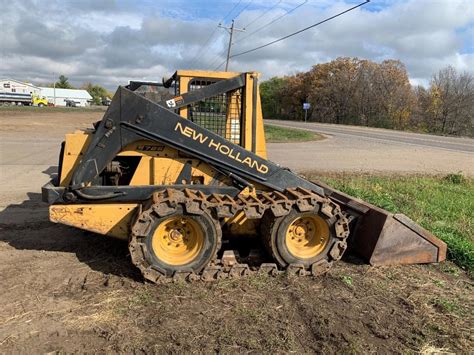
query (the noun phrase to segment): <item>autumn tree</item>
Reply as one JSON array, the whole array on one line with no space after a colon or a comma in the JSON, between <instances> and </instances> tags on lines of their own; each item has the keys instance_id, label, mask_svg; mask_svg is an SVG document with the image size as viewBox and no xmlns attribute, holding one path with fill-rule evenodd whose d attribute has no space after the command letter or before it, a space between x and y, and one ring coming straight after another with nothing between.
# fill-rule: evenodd
<instances>
[{"instance_id":1,"label":"autumn tree","mask_svg":"<svg viewBox=\"0 0 474 355\"><path fill-rule=\"evenodd\" d=\"M425 120L431 122L431 130L436 133L455 135L473 135L474 103L474 76L468 73L458 73L453 67L449 66L440 71L432 77L428 94L428 99L426 103L424 112Z\"/></svg>"},{"instance_id":2,"label":"autumn tree","mask_svg":"<svg viewBox=\"0 0 474 355\"><path fill-rule=\"evenodd\" d=\"M396 128L403 128L408 122L410 115L415 103L415 98L410 85L405 67L400 61L386 60L379 64L371 61L354 58L339 58L328 63L315 65L310 72L310 100L314 108L312 119L325 122Z\"/></svg>"},{"instance_id":3,"label":"autumn tree","mask_svg":"<svg viewBox=\"0 0 474 355\"><path fill-rule=\"evenodd\" d=\"M398 60L385 60L380 63L356 58L338 58L330 62L315 65L309 71L281 78L273 78L261 84L263 113L265 117L300 120L305 116L302 107L304 102L310 102L309 120L322 122L401 129L416 129L435 133L459 135L473 135L474 99L474 80L472 75L465 73L458 73L451 67L446 68L433 76L429 88L417 87L413 88L410 84L407 71L403 63Z\"/></svg>"},{"instance_id":4,"label":"autumn tree","mask_svg":"<svg viewBox=\"0 0 474 355\"><path fill-rule=\"evenodd\" d=\"M307 84L309 91L309 100L313 108L311 118L315 120L334 123L353 123L354 109L355 86L357 80L358 60L349 58L339 58L328 63L320 64L313 66L309 73L309 81Z\"/></svg>"}]
</instances>

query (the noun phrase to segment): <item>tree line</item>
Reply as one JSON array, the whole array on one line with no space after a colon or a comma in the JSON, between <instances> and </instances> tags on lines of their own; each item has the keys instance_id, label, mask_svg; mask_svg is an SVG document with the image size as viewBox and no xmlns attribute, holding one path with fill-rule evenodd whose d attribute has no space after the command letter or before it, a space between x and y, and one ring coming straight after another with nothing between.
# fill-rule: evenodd
<instances>
[{"instance_id":1,"label":"tree line","mask_svg":"<svg viewBox=\"0 0 474 355\"><path fill-rule=\"evenodd\" d=\"M260 88L264 118L295 120L302 120L304 116L303 103L311 103L307 116L309 121L420 131L446 135L474 136L474 78L471 74L458 72L452 67L447 67L432 76L428 89L421 86L414 87L410 84L407 71L403 63L398 60L385 60L380 63L357 58L339 58L330 62L314 65L310 71L283 77L274 77L261 83Z\"/></svg>"},{"instance_id":2,"label":"tree line","mask_svg":"<svg viewBox=\"0 0 474 355\"><path fill-rule=\"evenodd\" d=\"M111 98L113 95L110 93L103 87L99 85L95 85L89 82L81 85L80 89L86 90L92 97L92 103L97 105L101 105L103 98ZM69 78L63 75L60 75L57 82L53 83L47 84L48 87L52 87L68 89L75 89L77 88L70 84Z\"/></svg>"}]
</instances>

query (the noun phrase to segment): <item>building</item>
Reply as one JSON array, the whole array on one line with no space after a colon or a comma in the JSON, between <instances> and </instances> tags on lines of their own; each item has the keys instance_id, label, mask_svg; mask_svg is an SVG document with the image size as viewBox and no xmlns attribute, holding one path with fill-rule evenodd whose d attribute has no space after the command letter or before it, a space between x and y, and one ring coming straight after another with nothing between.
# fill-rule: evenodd
<instances>
[{"instance_id":1,"label":"building","mask_svg":"<svg viewBox=\"0 0 474 355\"><path fill-rule=\"evenodd\" d=\"M11 79L0 79L0 92L5 93L10 93L27 94L36 96L40 96L40 88L30 83L22 82L17 80Z\"/></svg>"},{"instance_id":2,"label":"building","mask_svg":"<svg viewBox=\"0 0 474 355\"><path fill-rule=\"evenodd\" d=\"M66 101L74 101L76 106L84 107L89 106L92 99L91 95L85 90L71 89L65 89L45 87L40 87L42 97L46 97L47 101L57 106L66 106Z\"/></svg>"}]
</instances>

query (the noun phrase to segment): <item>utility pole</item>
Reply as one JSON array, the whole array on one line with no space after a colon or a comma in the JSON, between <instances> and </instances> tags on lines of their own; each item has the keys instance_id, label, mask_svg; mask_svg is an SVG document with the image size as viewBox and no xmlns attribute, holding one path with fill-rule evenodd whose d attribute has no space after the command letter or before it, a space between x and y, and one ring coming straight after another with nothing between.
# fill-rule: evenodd
<instances>
[{"instance_id":1,"label":"utility pole","mask_svg":"<svg viewBox=\"0 0 474 355\"><path fill-rule=\"evenodd\" d=\"M56 105L56 81L54 78L53 83L53 90L54 94L53 107L57 106Z\"/></svg>"},{"instance_id":2,"label":"utility pole","mask_svg":"<svg viewBox=\"0 0 474 355\"><path fill-rule=\"evenodd\" d=\"M221 28L225 29L229 34L230 35L227 53L227 57L226 62L225 71L228 71L228 67L230 59L231 50L233 35L234 31L240 32L244 32L246 30L244 29L238 29L234 27L234 18L232 21L231 27L228 27L222 26L220 23L218 27Z\"/></svg>"}]
</instances>

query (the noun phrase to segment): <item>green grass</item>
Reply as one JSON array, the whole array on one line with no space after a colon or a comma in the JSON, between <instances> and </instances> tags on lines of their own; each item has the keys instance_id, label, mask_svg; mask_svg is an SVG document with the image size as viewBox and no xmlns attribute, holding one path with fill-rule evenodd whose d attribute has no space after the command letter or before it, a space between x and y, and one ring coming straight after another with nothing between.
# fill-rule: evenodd
<instances>
[{"instance_id":1,"label":"green grass","mask_svg":"<svg viewBox=\"0 0 474 355\"><path fill-rule=\"evenodd\" d=\"M461 267L467 270L472 276L474 273L474 180L458 174L450 174L446 177L410 176L382 176L350 175L336 175L329 177L318 177L330 185L351 195L360 198L391 212L400 212L405 214L448 244L448 257Z\"/></svg>"},{"instance_id":2,"label":"green grass","mask_svg":"<svg viewBox=\"0 0 474 355\"><path fill-rule=\"evenodd\" d=\"M286 128L265 124L265 131L266 141L272 143L278 143L301 142L319 140L323 139L323 136L317 133L308 131L290 128Z\"/></svg>"}]
</instances>

